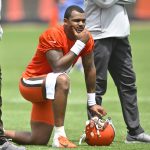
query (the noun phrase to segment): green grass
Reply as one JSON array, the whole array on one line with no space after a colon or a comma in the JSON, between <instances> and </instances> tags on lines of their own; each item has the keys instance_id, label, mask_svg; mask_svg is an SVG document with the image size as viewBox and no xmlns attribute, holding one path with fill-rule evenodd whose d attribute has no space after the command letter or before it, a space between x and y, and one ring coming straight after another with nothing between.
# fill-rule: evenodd
<instances>
[{"instance_id":1,"label":"green grass","mask_svg":"<svg viewBox=\"0 0 150 150\"><path fill-rule=\"evenodd\" d=\"M21 74L24 69L34 53L38 42L38 37L40 34L46 27L45 25L34 25L22 24L20 25L8 25L3 26L4 30L4 34L3 39L0 43L0 63L2 68L3 78L3 88L2 92L3 98L3 115L4 127L7 129L30 130L30 124L29 126L31 104L23 99L20 94L18 90L18 82ZM150 91L149 93L150 85L150 67L149 63L150 51L150 23L143 24L139 23L134 23L131 27L131 34L130 39L132 47L134 69L135 69L137 77L138 96L139 98L138 103L139 107L141 124L146 131L150 134L150 124L149 120L150 114L149 110L150 108ZM71 93L69 96L67 109L65 121L65 126L66 132L69 138L77 144L79 140L80 136L83 132L85 126L86 116L86 95L83 76L79 71L74 70L70 75L71 79ZM124 144L124 140L126 135L126 128L125 124L123 120L121 109L119 101L115 87L110 77L109 78L107 94L104 96L103 105L106 109L109 117L110 115L116 128L116 136L114 141L112 145L108 147L91 147L84 143L76 149L84 150L99 149L104 150L108 149L113 150L139 150L141 149L146 150L150 149L150 144L132 144L128 145ZM51 139L48 146L27 146L27 150L45 150L51 149Z\"/></svg>"}]
</instances>

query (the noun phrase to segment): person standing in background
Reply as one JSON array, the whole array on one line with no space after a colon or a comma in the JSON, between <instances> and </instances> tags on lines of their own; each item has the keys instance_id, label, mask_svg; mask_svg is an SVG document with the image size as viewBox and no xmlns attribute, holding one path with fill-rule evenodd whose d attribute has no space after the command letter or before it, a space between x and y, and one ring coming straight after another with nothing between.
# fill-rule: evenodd
<instances>
[{"instance_id":1,"label":"person standing in background","mask_svg":"<svg viewBox=\"0 0 150 150\"><path fill-rule=\"evenodd\" d=\"M96 69L96 100L97 104L102 105L102 97L105 93L107 88L107 72L108 70L117 88L122 108L123 115L128 131L125 143L142 142L150 142L150 135L146 134L140 124L139 118L139 114L137 102L137 89L135 84L136 78L133 68L132 60L131 47L129 42L128 37L130 33L130 26L127 13L125 7L126 4L131 4L135 2L135 0L84 0L85 4L86 22L86 28L91 32L95 42L94 53L94 58ZM89 116L91 115L90 110L88 110Z\"/></svg>"},{"instance_id":2,"label":"person standing in background","mask_svg":"<svg viewBox=\"0 0 150 150\"><path fill-rule=\"evenodd\" d=\"M1 94L2 80L1 65L0 66L0 150L25 150L25 147L19 147L10 142L4 135L3 123L2 118L2 99ZM1 29L1 24L0 27L0 40L1 40L3 32L2 27ZM1 0L0 1L0 21L1 19L1 7L2 5Z\"/></svg>"}]
</instances>

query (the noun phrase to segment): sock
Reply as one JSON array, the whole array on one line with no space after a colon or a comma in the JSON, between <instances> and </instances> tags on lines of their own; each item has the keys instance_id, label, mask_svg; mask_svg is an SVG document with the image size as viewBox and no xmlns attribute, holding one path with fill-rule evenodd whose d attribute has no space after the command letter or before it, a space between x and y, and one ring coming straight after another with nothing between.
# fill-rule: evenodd
<instances>
[{"instance_id":1,"label":"sock","mask_svg":"<svg viewBox=\"0 0 150 150\"><path fill-rule=\"evenodd\" d=\"M58 136L62 136L66 137L66 132L65 134L64 126L58 127L54 126L54 138L58 138Z\"/></svg>"}]
</instances>

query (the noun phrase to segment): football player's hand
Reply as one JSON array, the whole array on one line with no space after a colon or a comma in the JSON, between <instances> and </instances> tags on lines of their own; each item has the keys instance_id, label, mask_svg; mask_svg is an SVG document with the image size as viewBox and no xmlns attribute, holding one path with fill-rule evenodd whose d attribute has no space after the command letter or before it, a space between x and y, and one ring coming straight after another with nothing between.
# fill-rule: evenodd
<instances>
[{"instance_id":1,"label":"football player's hand","mask_svg":"<svg viewBox=\"0 0 150 150\"><path fill-rule=\"evenodd\" d=\"M90 106L90 110L96 115L100 116L104 116L108 114L107 113L103 107L102 106L95 104L97 105Z\"/></svg>"},{"instance_id":2,"label":"football player's hand","mask_svg":"<svg viewBox=\"0 0 150 150\"><path fill-rule=\"evenodd\" d=\"M73 28L74 36L75 34L76 39L81 41L86 44L88 41L90 37L88 32L85 28L82 32L77 32L75 28Z\"/></svg>"}]
</instances>

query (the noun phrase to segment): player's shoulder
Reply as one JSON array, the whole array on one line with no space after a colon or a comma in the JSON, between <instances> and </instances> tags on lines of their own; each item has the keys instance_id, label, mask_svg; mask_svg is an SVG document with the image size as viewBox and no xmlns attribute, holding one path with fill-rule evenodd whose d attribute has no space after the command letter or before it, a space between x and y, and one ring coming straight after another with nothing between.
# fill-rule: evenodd
<instances>
[{"instance_id":1,"label":"player's shoulder","mask_svg":"<svg viewBox=\"0 0 150 150\"><path fill-rule=\"evenodd\" d=\"M57 39L58 40L63 38L64 34L64 29L62 25L57 25L55 26L49 27L42 33L40 37L43 38L50 39L48 38L52 39L50 38Z\"/></svg>"},{"instance_id":2,"label":"player's shoulder","mask_svg":"<svg viewBox=\"0 0 150 150\"><path fill-rule=\"evenodd\" d=\"M88 43L93 44L94 42L94 40L92 34L91 35L90 31L88 31L89 36L89 40Z\"/></svg>"},{"instance_id":3,"label":"player's shoulder","mask_svg":"<svg viewBox=\"0 0 150 150\"><path fill-rule=\"evenodd\" d=\"M52 34L58 34L63 33L63 29L64 30L62 25L54 25L56 26L51 26L46 29L42 34L43 36L43 34L47 35Z\"/></svg>"},{"instance_id":4,"label":"player's shoulder","mask_svg":"<svg viewBox=\"0 0 150 150\"><path fill-rule=\"evenodd\" d=\"M93 37L89 30L86 28L87 31L89 35L89 37L92 41L93 39Z\"/></svg>"}]
</instances>

